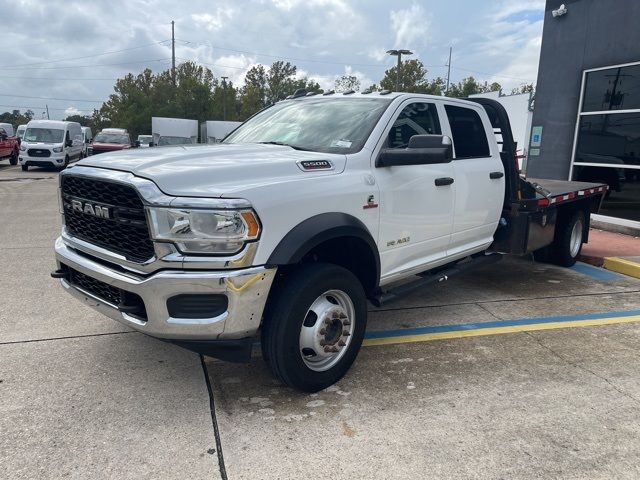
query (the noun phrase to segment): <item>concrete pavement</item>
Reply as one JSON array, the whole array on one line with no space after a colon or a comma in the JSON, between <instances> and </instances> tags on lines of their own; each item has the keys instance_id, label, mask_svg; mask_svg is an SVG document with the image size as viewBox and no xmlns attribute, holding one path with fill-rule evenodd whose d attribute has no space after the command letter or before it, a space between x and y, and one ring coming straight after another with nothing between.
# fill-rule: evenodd
<instances>
[{"instance_id":1,"label":"concrete pavement","mask_svg":"<svg viewBox=\"0 0 640 480\"><path fill-rule=\"evenodd\" d=\"M56 172L34 169L26 173L0 164L0 257L2 298L0 312L0 470L4 478L164 478L295 479L309 476L343 479L408 478L638 478L640 461L640 377L640 322L364 347L351 372L336 386L314 395L296 393L275 381L258 355L246 366L206 359L204 366L197 355L137 333L99 315L64 294L48 275L53 266L52 241L59 232L56 193ZM510 259L424 290L387 307L370 311L368 333L384 335L425 327L463 328L515 319L551 318L592 314L596 317L640 311L640 281L586 265L565 269L534 263L529 259Z\"/></svg>"}]
</instances>

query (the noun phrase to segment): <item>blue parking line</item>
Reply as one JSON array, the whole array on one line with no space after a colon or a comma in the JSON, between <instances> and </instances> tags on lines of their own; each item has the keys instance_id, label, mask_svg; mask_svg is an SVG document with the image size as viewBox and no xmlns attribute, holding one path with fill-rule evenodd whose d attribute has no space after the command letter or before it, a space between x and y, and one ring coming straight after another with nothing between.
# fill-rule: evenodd
<instances>
[{"instance_id":1,"label":"blue parking line","mask_svg":"<svg viewBox=\"0 0 640 480\"><path fill-rule=\"evenodd\" d=\"M605 281L610 281L619 280L624 278L623 276L609 271L602 268L600 268L584 263L577 263L569 269L577 272L591 277L598 280Z\"/></svg>"},{"instance_id":2,"label":"blue parking line","mask_svg":"<svg viewBox=\"0 0 640 480\"><path fill-rule=\"evenodd\" d=\"M528 318L483 322L470 323L451 325L442 325L392 330L378 331L373 331L365 333L365 339L406 336L424 334L492 328L558 322L568 322L582 320L586 320L621 317L640 315L640 310L632 310L628 311L620 311L577 315L546 317Z\"/></svg>"}]
</instances>

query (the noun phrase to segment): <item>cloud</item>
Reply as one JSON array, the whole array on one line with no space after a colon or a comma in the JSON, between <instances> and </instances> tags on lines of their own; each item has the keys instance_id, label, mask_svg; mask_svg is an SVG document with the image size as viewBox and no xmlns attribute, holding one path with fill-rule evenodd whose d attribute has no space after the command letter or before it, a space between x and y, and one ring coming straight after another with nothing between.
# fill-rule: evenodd
<instances>
[{"instance_id":1,"label":"cloud","mask_svg":"<svg viewBox=\"0 0 640 480\"><path fill-rule=\"evenodd\" d=\"M428 32L431 22L431 16L425 12L421 5L414 4L410 8L390 12L392 30L395 34L394 48L412 48L419 44L424 43L428 37Z\"/></svg>"},{"instance_id":2,"label":"cloud","mask_svg":"<svg viewBox=\"0 0 640 480\"><path fill-rule=\"evenodd\" d=\"M82 111L73 106L72 106L65 109L64 112L65 117L71 116L74 115L82 115L83 113Z\"/></svg>"},{"instance_id":3,"label":"cloud","mask_svg":"<svg viewBox=\"0 0 640 480\"><path fill-rule=\"evenodd\" d=\"M235 13L233 9L228 7L217 7L213 14L208 13L192 14L191 17L194 22L203 26L209 31L218 31L232 19Z\"/></svg>"}]
</instances>

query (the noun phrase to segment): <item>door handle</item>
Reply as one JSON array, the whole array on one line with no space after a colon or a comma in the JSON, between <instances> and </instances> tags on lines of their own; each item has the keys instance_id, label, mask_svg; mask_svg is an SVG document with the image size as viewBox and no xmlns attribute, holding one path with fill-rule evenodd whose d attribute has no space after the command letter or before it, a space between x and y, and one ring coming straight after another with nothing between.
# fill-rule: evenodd
<instances>
[{"instance_id":1,"label":"door handle","mask_svg":"<svg viewBox=\"0 0 640 480\"><path fill-rule=\"evenodd\" d=\"M454 183L454 179L450 177L443 177L439 178L435 178L435 185L438 186L443 186L450 185Z\"/></svg>"},{"instance_id":2,"label":"door handle","mask_svg":"<svg viewBox=\"0 0 640 480\"><path fill-rule=\"evenodd\" d=\"M498 179L503 177L505 173L497 171L496 172L492 172L489 174L489 178L492 179Z\"/></svg>"}]
</instances>

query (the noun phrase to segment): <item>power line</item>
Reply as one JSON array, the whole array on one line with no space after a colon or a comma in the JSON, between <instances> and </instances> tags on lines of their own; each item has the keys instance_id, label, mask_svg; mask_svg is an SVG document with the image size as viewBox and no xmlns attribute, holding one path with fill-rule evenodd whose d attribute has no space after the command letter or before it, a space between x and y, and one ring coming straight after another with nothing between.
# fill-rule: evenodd
<instances>
[{"instance_id":1,"label":"power line","mask_svg":"<svg viewBox=\"0 0 640 480\"><path fill-rule=\"evenodd\" d=\"M163 40L163 41L151 43L129 48L104 52L88 55L78 57L66 58L62 58L40 62L20 64L0 65L0 68L17 68L25 66L31 66L48 64L52 63L70 61L82 59L90 58L128 51L145 48L151 46L157 45L165 43L170 40Z\"/></svg>"},{"instance_id":2,"label":"power line","mask_svg":"<svg viewBox=\"0 0 640 480\"><path fill-rule=\"evenodd\" d=\"M530 80L506 75L498 74L493 74L469 69L458 67L452 67L454 66L450 67L455 70L467 71L468 72L475 73L487 76L488 77L497 77L506 78L523 81L526 82L535 83Z\"/></svg>"},{"instance_id":3,"label":"power line","mask_svg":"<svg viewBox=\"0 0 640 480\"><path fill-rule=\"evenodd\" d=\"M150 59L141 61L104 64L75 65L69 66L42 67L17 67L16 70L47 70L66 69L87 68L91 68L105 66L131 65L134 64L145 64L151 62L157 62L170 61L170 58L162 58L160 59Z\"/></svg>"},{"instance_id":4,"label":"power line","mask_svg":"<svg viewBox=\"0 0 640 480\"><path fill-rule=\"evenodd\" d=\"M0 76L0 78L12 79L27 80L45 80L50 81L52 80L69 81L115 81L119 78L98 78L76 77L47 77L11 76Z\"/></svg>"},{"instance_id":5,"label":"power line","mask_svg":"<svg viewBox=\"0 0 640 480\"><path fill-rule=\"evenodd\" d=\"M21 98L38 99L50 100L65 101L77 102L96 103L103 103L105 100L96 100L80 99L58 98L52 97L30 96L23 95L7 94L0 94L0 96L9 97Z\"/></svg>"},{"instance_id":6,"label":"power line","mask_svg":"<svg viewBox=\"0 0 640 480\"><path fill-rule=\"evenodd\" d=\"M44 111L46 107L44 106L35 106L13 105L8 105L0 104L0 107L7 108L19 109L40 110ZM55 108L49 107L49 110L62 111L66 111L68 107L66 108Z\"/></svg>"}]
</instances>

